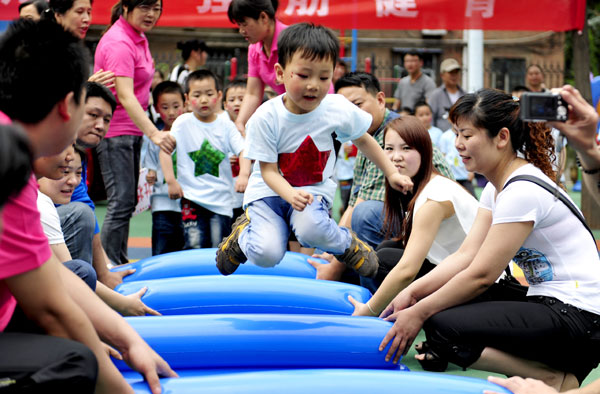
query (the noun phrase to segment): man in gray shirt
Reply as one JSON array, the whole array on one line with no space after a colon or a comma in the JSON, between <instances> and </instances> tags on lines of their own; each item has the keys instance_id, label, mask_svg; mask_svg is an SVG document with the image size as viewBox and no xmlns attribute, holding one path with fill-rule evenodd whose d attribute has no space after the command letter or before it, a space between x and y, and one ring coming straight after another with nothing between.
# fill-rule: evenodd
<instances>
[{"instance_id":1,"label":"man in gray shirt","mask_svg":"<svg viewBox=\"0 0 600 394\"><path fill-rule=\"evenodd\" d=\"M400 80L394 94L395 101L392 108L395 112L403 108L409 108L413 112L414 106L417 102L428 100L430 96L435 89L435 82L429 77L422 73L421 69L423 65L422 55L418 52L410 52L404 55L404 67L409 74Z\"/></svg>"},{"instance_id":2,"label":"man in gray shirt","mask_svg":"<svg viewBox=\"0 0 600 394\"><path fill-rule=\"evenodd\" d=\"M433 125L442 130L445 131L451 128L451 124L447 120L448 116L448 112L452 105L465 93L459 85L461 77L461 67L457 60L449 58L442 61L440 68L440 73L443 84L434 90L430 97L428 102L432 109L433 117Z\"/></svg>"}]
</instances>

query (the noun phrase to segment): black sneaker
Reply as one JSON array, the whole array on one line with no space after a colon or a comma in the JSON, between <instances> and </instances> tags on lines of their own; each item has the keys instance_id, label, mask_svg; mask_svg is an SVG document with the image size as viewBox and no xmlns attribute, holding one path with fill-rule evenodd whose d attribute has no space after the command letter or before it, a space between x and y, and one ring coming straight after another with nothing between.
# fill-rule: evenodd
<instances>
[{"instance_id":1,"label":"black sneaker","mask_svg":"<svg viewBox=\"0 0 600 394\"><path fill-rule=\"evenodd\" d=\"M232 231L229 236L225 237L219 245L216 256L217 267L222 275L230 275L242 264L248 259L241 250L238 241L239 236L241 232L250 222L245 213L238 217L232 226Z\"/></svg>"},{"instance_id":2,"label":"black sneaker","mask_svg":"<svg viewBox=\"0 0 600 394\"><path fill-rule=\"evenodd\" d=\"M335 255L336 258L347 266L355 270L360 275L366 277L375 277L377 273L379 265L379 261L376 253L368 244L358 238L353 231L349 230L352 238L350 247L342 254Z\"/></svg>"}]
</instances>

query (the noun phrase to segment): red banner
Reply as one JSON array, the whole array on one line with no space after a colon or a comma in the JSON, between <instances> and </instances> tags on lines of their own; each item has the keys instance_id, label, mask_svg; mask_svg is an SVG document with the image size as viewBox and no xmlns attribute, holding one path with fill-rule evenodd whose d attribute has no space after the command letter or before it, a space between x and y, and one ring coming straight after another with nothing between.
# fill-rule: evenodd
<instances>
[{"instance_id":1,"label":"red banner","mask_svg":"<svg viewBox=\"0 0 600 394\"><path fill-rule=\"evenodd\" d=\"M459 30L466 29L501 30L542 30L563 31L583 28L586 0L408 0L281 0L277 17L286 24L308 21L338 29L387 29L410 30L433 29ZM158 26L189 27L234 27L227 18L227 9L231 0L163 0L164 10ZM110 16L110 10L115 0L95 0L93 6L93 24L108 24ZM17 8L20 0L0 0L0 20L10 20L18 17Z\"/></svg>"}]
</instances>

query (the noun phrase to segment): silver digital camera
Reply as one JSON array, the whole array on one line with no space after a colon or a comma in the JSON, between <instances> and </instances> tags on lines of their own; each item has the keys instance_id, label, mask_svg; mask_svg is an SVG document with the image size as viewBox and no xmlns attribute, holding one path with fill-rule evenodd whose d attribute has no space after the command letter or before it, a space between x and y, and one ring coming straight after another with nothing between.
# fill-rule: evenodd
<instances>
[{"instance_id":1,"label":"silver digital camera","mask_svg":"<svg viewBox=\"0 0 600 394\"><path fill-rule=\"evenodd\" d=\"M524 92L520 98L521 107L520 112L520 117L523 121L534 122L538 122L555 121L564 122L568 120L568 105L559 94L548 92Z\"/></svg>"}]
</instances>

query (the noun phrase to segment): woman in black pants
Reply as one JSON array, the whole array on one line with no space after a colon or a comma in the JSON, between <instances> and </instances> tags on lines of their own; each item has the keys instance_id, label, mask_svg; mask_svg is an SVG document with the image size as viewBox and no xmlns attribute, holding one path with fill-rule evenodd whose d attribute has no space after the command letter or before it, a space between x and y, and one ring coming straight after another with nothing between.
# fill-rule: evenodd
<instances>
[{"instance_id":1,"label":"woman in black pants","mask_svg":"<svg viewBox=\"0 0 600 394\"><path fill-rule=\"evenodd\" d=\"M600 261L594 240L583 224L554 193L560 193L568 203L569 196L554 183L550 156L554 154L550 130L545 124L524 122L519 118L520 104L509 95L495 90L486 89L461 97L450 111L450 118L457 133L456 146L468 171L480 173L491 181L481 195L481 208L470 232L459 250L422 278L414 282L397 296L382 314L395 323L379 346L382 351L391 343L386 358L396 361L407 349L423 326L430 352L463 367L470 367L515 376L537 378L560 391L576 388L600 360ZM525 301L499 301L467 303L490 287L506 267L512 258L524 272L530 287ZM537 184L527 181L507 182L519 175L527 175L550 185L555 191L550 193ZM563 92L565 100L573 100L572 88Z\"/></svg>"}]
</instances>

